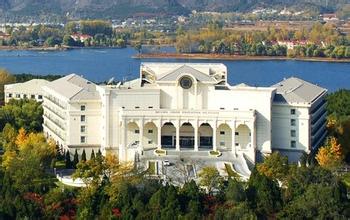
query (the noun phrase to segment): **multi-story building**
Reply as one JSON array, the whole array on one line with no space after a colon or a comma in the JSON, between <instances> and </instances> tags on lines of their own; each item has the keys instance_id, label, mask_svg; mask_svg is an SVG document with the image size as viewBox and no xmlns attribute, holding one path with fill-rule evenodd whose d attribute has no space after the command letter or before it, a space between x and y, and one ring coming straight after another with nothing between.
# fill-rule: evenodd
<instances>
[{"instance_id":1,"label":"multi-story building","mask_svg":"<svg viewBox=\"0 0 350 220\"><path fill-rule=\"evenodd\" d=\"M47 135L55 139L60 146L70 149L100 149L104 154L108 151L116 153L121 161L133 161L137 153L151 152L155 149L165 149L169 152L190 152L193 157L204 151L219 151L233 157L242 156L252 163L275 150L281 151L289 156L292 161L297 160L301 152L309 152L320 144L325 136L325 98L326 90L320 87L296 78L290 78L270 87L254 87L242 84L232 86L227 83L227 68L224 64L166 63L142 63L139 78L116 85L97 85L79 76L72 74L47 84L44 88L44 130Z\"/></svg>"},{"instance_id":2,"label":"multi-story building","mask_svg":"<svg viewBox=\"0 0 350 220\"><path fill-rule=\"evenodd\" d=\"M44 93L45 91L43 104L44 112L44 122L43 126L45 134L55 140L59 146L67 150L73 150L77 149L81 152L84 148L89 153L93 149L97 152L101 145L100 139L101 134L100 130L101 126L101 101L100 96L96 89L97 86L89 81L81 77L74 74L71 74L50 83L43 87Z\"/></svg>"},{"instance_id":3,"label":"multi-story building","mask_svg":"<svg viewBox=\"0 0 350 220\"><path fill-rule=\"evenodd\" d=\"M33 79L26 82L22 83L9 84L4 86L5 99L5 103L6 103L11 99L34 99L39 102L43 102L43 92L42 87L49 83L47 80L41 79Z\"/></svg>"}]
</instances>

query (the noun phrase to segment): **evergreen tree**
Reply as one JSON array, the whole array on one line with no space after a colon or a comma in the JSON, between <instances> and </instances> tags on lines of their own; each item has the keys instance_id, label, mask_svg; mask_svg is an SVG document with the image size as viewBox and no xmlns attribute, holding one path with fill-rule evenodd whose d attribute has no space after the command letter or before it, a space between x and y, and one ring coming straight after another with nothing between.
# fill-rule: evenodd
<instances>
[{"instance_id":1,"label":"evergreen tree","mask_svg":"<svg viewBox=\"0 0 350 220\"><path fill-rule=\"evenodd\" d=\"M65 161L66 169L71 169L72 167L72 163L70 158L70 154L69 150L67 150L65 156Z\"/></svg>"},{"instance_id":2,"label":"evergreen tree","mask_svg":"<svg viewBox=\"0 0 350 220\"><path fill-rule=\"evenodd\" d=\"M83 150L81 158L81 161L84 161L85 163L86 159L86 153L84 148Z\"/></svg>"},{"instance_id":3,"label":"evergreen tree","mask_svg":"<svg viewBox=\"0 0 350 220\"><path fill-rule=\"evenodd\" d=\"M102 158L102 154L100 150L101 149L99 149L96 155L96 158L100 160Z\"/></svg>"},{"instance_id":4,"label":"evergreen tree","mask_svg":"<svg viewBox=\"0 0 350 220\"><path fill-rule=\"evenodd\" d=\"M73 161L73 168L76 169L76 167L79 162L79 158L78 153L76 148Z\"/></svg>"},{"instance_id":5,"label":"evergreen tree","mask_svg":"<svg viewBox=\"0 0 350 220\"><path fill-rule=\"evenodd\" d=\"M93 148L90 156L90 160L94 160L95 158L95 154Z\"/></svg>"}]
</instances>

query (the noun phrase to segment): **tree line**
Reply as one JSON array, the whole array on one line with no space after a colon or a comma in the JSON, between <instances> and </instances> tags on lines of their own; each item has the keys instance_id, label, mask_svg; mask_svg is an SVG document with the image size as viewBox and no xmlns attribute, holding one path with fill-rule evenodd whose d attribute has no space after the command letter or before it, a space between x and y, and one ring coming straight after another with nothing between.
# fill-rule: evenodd
<instances>
[{"instance_id":1,"label":"tree line","mask_svg":"<svg viewBox=\"0 0 350 220\"><path fill-rule=\"evenodd\" d=\"M179 52L186 53L193 53L193 52L221 54L260 56L278 56L301 57L321 57L346 58L350 58L350 36L341 33L331 24L326 24L316 23L310 29L292 30L288 30L284 27L278 28L272 27L268 27L267 31L258 31L254 30L248 31L236 31L233 29L225 29L217 22L210 22L207 27L196 30L184 30L181 26L177 31L176 48ZM295 44L288 49L287 42Z\"/></svg>"}]
</instances>

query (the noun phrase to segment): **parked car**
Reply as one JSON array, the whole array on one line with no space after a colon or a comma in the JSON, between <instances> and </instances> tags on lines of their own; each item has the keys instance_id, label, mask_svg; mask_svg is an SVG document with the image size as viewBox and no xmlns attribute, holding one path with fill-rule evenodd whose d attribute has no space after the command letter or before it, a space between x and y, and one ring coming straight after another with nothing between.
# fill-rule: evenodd
<instances>
[{"instance_id":1,"label":"parked car","mask_svg":"<svg viewBox=\"0 0 350 220\"><path fill-rule=\"evenodd\" d=\"M164 166L170 166L171 164L169 160L164 160L163 163Z\"/></svg>"}]
</instances>

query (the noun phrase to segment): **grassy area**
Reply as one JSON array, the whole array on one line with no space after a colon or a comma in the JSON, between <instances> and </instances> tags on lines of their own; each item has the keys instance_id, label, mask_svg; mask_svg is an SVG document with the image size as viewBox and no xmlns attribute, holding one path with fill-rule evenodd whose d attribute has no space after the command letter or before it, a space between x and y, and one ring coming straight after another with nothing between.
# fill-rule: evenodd
<instances>
[{"instance_id":1,"label":"grassy area","mask_svg":"<svg viewBox=\"0 0 350 220\"><path fill-rule=\"evenodd\" d=\"M148 166L147 173L149 173L151 175L156 175L156 162L154 161L150 161L148 162L149 168Z\"/></svg>"},{"instance_id":2,"label":"grassy area","mask_svg":"<svg viewBox=\"0 0 350 220\"><path fill-rule=\"evenodd\" d=\"M233 170L231 165L227 163L225 163L226 172L227 172L229 176L235 178L239 178L239 175Z\"/></svg>"},{"instance_id":3,"label":"grassy area","mask_svg":"<svg viewBox=\"0 0 350 220\"><path fill-rule=\"evenodd\" d=\"M65 169L66 167L65 161L56 161L55 164L54 168L55 167L57 169Z\"/></svg>"},{"instance_id":4,"label":"grassy area","mask_svg":"<svg viewBox=\"0 0 350 220\"><path fill-rule=\"evenodd\" d=\"M220 151L215 151L211 150L210 152L209 150L209 155L218 157L219 156L221 155Z\"/></svg>"}]
</instances>

